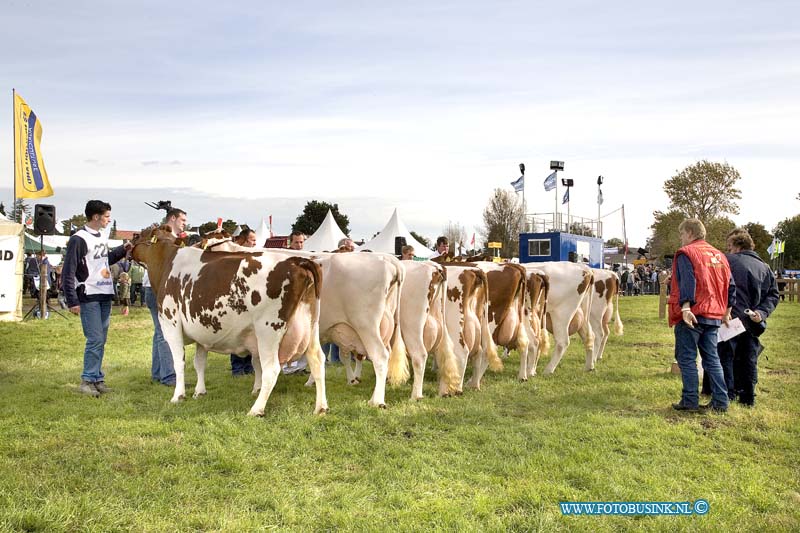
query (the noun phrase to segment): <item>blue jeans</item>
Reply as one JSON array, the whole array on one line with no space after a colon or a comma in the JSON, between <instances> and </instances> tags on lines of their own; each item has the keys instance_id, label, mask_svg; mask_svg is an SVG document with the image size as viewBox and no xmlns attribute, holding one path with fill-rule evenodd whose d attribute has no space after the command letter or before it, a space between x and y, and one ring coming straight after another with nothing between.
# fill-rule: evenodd
<instances>
[{"instance_id":1,"label":"blue jeans","mask_svg":"<svg viewBox=\"0 0 800 533\"><path fill-rule=\"evenodd\" d=\"M711 406L725 410L728 406L728 393L722 369L717 351L717 338L718 326L695 324L692 329L682 321L674 327L675 341L675 357L681 371L683 386L681 403L688 407L698 407L699 403L698 382L698 374L696 364L697 353L699 348L704 372L709 375L712 392Z\"/></svg>"},{"instance_id":2,"label":"blue jeans","mask_svg":"<svg viewBox=\"0 0 800 533\"><path fill-rule=\"evenodd\" d=\"M112 307L112 300L80 303L80 317L84 336L86 337L86 342L84 356L84 366L81 379L90 382L104 381L104 374L101 369Z\"/></svg>"},{"instance_id":3,"label":"blue jeans","mask_svg":"<svg viewBox=\"0 0 800 533\"><path fill-rule=\"evenodd\" d=\"M340 354L338 345L331 343L325 343L322 347L323 352L330 356L330 362L335 363L340 362Z\"/></svg>"},{"instance_id":4,"label":"blue jeans","mask_svg":"<svg viewBox=\"0 0 800 533\"><path fill-rule=\"evenodd\" d=\"M234 354L230 354L231 366L232 375L237 375L254 374L254 369L252 363L252 355L240 356Z\"/></svg>"},{"instance_id":5,"label":"blue jeans","mask_svg":"<svg viewBox=\"0 0 800 533\"><path fill-rule=\"evenodd\" d=\"M156 296L151 287L144 287L144 295L147 307L150 311L154 326L154 333L152 341L152 352L151 379L158 381L165 385L175 385L176 379L172 356L169 346L164 338L158 318L158 313Z\"/></svg>"}]
</instances>

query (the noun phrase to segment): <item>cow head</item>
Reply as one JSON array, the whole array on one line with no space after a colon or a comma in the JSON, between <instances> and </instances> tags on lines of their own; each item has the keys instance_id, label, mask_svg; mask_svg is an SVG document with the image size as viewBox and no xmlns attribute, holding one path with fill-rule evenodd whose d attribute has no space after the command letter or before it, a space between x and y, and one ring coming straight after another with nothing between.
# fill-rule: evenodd
<instances>
[{"instance_id":1,"label":"cow head","mask_svg":"<svg viewBox=\"0 0 800 533\"><path fill-rule=\"evenodd\" d=\"M133 247L131 251L131 257L138 262L147 266L150 274L151 281L157 281L160 277L160 269L168 255L173 255L178 248L177 238L168 226L165 225L161 226L154 226L143 229L139 235L133 242Z\"/></svg>"}]
</instances>

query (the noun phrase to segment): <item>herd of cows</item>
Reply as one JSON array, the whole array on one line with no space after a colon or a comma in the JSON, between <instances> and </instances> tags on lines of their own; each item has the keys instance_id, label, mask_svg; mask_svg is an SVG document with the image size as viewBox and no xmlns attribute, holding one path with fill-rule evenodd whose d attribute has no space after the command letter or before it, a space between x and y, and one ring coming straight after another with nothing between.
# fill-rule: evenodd
<instances>
[{"instance_id":1,"label":"herd of cows","mask_svg":"<svg viewBox=\"0 0 800 533\"><path fill-rule=\"evenodd\" d=\"M613 316L616 334L623 334L617 302L619 283L615 273L568 262L540 263L525 265L484 262L443 264L430 261L401 261L391 255L376 253L313 253L290 250L239 247L223 234L210 235L199 245L186 246L166 227L145 229L134 242L133 258L146 265L158 304L160 324L173 356L177 382L171 402L185 399L184 345L196 342L194 364L198 378L193 397L206 395L205 370L208 351L253 355L255 374L253 393L259 395L248 414L261 417L283 364L306 355L311 375L307 384L316 386L315 414L328 410L325 388L325 358L320 342L339 345L349 384L359 383L363 357L370 357L376 377L370 405L385 407L385 383L400 384L409 380L409 359L413 370L412 400L423 398L423 378L429 353L435 358L439 395L461 394L468 362L474 367L466 386L479 389L486 368L502 369L498 345L520 353L519 379L524 381L535 375L540 353L549 351L549 330L553 335L556 347L544 373L554 373L575 332L579 333L586 350L586 370L591 370L603 354ZM356 368L352 369L349 354L356 355Z\"/></svg>"}]
</instances>

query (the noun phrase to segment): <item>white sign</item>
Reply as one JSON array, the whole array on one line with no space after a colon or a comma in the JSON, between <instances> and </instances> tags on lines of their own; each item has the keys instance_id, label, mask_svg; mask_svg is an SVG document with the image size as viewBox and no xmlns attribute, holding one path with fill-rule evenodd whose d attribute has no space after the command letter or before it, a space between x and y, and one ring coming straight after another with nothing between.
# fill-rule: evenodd
<instances>
[{"instance_id":1,"label":"white sign","mask_svg":"<svg viewBox=\"0 0 800 533\"><path fill-rule=\"evenodd\" d=\"M16 310L17 296L17 276L16 271L20 241L17 235L0 237L0 312L12 312Z\"/></svg>"}]
</instances>

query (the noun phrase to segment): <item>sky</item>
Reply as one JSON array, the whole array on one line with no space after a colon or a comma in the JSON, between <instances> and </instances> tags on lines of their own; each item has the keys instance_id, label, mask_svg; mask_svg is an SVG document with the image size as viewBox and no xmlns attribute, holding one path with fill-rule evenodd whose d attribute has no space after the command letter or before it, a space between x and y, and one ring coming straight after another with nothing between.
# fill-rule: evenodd
<instances>
[{"instance_id":1,"label":"sky","mask_svg":"<svg viewBox=\"0 0 800 533\"><path fill-rule=\"evenodd\" d=\"M131 2L3 0L4 31L0 35L0 86L7 90L9 104L0 108L0 124L8 124L8 135L0 136L0 198L10 203L12 178L11 89L25 98L43 125L42 152L55 196L37 201L57 205L59 219L81 212L87 198L107 199L120 229L136 229L154 220L154 212L142 202L168 199L188 211L191 224L227 217L253 226L272 214L276 233L286 233L307 200L335 202L350 219L353 238L369 238L388 221L395 206L409 228L434 239L450 221L479 232L483 210L496 187L510 191L521 161L526 164L528 213L553 212L555 197L542 189L552 159L566 162L560 177L573 179L570 213L597 218L597 175L604 176L602 207L605 238L623 236L618 208L625 204L628 240L639 247L647 240L653 211L669 208L663 181L699 160L727 161L741 173L738 223L759 222L769 228L800 211L798 176L800 172L800 24L800 5L795 2L610 2L247 2Z\"/></svg>"}]
</instances>

